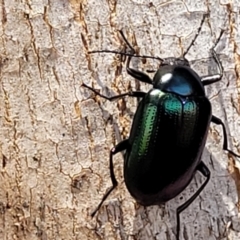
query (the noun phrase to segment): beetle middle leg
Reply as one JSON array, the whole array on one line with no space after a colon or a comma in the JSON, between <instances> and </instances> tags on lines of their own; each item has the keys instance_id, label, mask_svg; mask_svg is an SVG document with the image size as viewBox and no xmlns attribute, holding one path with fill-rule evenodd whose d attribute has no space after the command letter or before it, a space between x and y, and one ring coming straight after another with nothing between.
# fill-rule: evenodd
<instances>
[{"instance_id":1,"label":"beetle middle leg","mask_svg":"<svg viewBox=\"0 0 240 240\"><path fill-rule=\"evenodd\" d=\"M221 119L218 118L214 116L212 116L211 122L212 122L218 125L221 125L223 130L223 150L227 151L234 156L240 158L240 155L239 155L228 149L228 143L226 129L224 124Z\"/></svg>"},{"instance_id":2,"label":"beetle middle leg","mask_svg":"<svg viewBox=\"0 0 240 240\"><path fill-rule=\"evenodd\" d=\"M180 213L186 209L198 196L202 191L207 184L210 179L211 172L210 171L206 165L201 161L197 167L196 170L197 170L202 173L203 176L207 178L206 179L205 181L193 196L180 206L178 207L176 212L177 216L177 234L176 236L177 240L179 240L180 228Z\"/></svg>"},{"instance_id":3,"label":"beetle middle leg","mask_svg":"<svg viewBox=\"0 0 240 240\"><path fill-rule=\"evenodd\" d=\"M113 161L113 155L114 155L119 152L126 150L129 146L129 144L128 139L126 139L117 144L116 146L111 149L110 154L109 160L110 166L109 164L110 170L110 175L112 183L112 186L107 190L98 206L97 207L91 214L91 217L95 217L94 216L98 210L99 210L103 203L113 190L117 187L118 183L115 176L114 172Z\"/></svg>"}]
</instances>

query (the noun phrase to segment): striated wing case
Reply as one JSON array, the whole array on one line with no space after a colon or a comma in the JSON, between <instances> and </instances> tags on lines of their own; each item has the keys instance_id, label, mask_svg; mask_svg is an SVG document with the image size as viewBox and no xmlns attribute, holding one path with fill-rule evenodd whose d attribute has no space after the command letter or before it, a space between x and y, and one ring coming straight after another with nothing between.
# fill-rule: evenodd
<instances>
[{"instance_id":1,"label":"striated wing case","mask_svg":"<svg viewBox=\"0 0 240 240\"><path fill-rule=\"evenodd\" d=\"M164 202L174 197L182 191L190 182L198 164L205 144L211 117L211 106L209 101L205 96L181 97L175 94L163 92L157 89L153 89L141 100L134 118L129 140L130 149L127 150L124 157L124 174L126 185L129 191L136 200L143 205L150 205Z\"/></svg>"}]
</instances>

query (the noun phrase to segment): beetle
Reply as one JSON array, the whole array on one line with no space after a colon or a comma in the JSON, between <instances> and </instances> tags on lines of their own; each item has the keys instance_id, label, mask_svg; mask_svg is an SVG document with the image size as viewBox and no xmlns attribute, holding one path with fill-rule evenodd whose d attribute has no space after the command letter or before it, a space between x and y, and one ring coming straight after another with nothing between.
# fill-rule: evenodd
<instances>
[{"instance_id":1,"label":"beetle","mask_svg":"<svg viewBox=\"0 0 240 240\"><path fill-rule=\"evenodd\" d=\"M201 192L207 184L210 178L210 171L201 158L206 141L211 122L222 126L223 134L223 149L227 151L235 157L240 157L239 155L228 149L227 135L225 126L222 120L212 115L211 104L205 93L204 86L220 81L223 75L223 67L214 49L223 34L223 29L219 37L211 51L219 70L219 74L201 77L191 68L189 63L185 56L195 41L201 30L204 21L207 15L204 15L199 28L194 38L182 57L161 59L156 57L136 55L134 50L121 31L120 32L123 38L132 51L131 54L107 50L93 51L89 53L100 52L108 52L121 54L127 56L127 73L141 82L147 83L153 86L147 93L139 91L132 91L111 97L104 96L91 87L83 83L82 86L87 88L96 94L110 101L127 96L141 98L134 116L130 133L129 138L122 141L111 149L109 160L112 185L106 192L101 201L95 210L91 215L93 217L100 208L103 203L118 183L115 176L113 166L113 156L119 152L124 151L124 180L128 190L138 203L144 206L157 205L166 202L175 197L187 187L198 170L205 178L205 180L198 190L184 203L176 209L177 221L177 229L176 238L179 239L180 229L180 213L188 207L196 198ZM159 68L152 79L146 74L136 69L130 68L130 62L133 57L145 57L159 59L161 63Z\"/></svg>"}]
</instances>

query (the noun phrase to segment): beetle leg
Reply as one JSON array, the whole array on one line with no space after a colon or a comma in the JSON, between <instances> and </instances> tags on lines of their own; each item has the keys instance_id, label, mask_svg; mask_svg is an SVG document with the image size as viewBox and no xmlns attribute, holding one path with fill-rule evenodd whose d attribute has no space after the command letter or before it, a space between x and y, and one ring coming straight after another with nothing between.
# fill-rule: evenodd
<instances>
[{"instance_id":1,"label":"beetle leg","mask_svg":"<svg viewBox=\"0 0 240 240\"><path fill-rule=\"evenodd\" d=\"M93 217L100 208L103 203L113 190L117 187L118 183L115 176L114 172L113 161L113 155L114 155L119 152L126 150L129 146L129 144L128 139L126 139L117 144L116 146L111 149L110 154L109 160L110 162L110 175L112 183L112 186L107 190L98 206L97 207L91 214L91 217Z\"/></svg>"},{"instance_id":2,"label":"beetle leg","mask_svg":"<svg viewBox=\"0 0 240 240\"><path fill-rule=\"evenodd\" d=\"M129 67L130 65L131 57L128 57L126 69L127 69L127 73L138 80L145 83L152 84L152 81L150 77L146 74L140 71Z\"/></svg>"},{"instance_id":3,"label":"beetle leg","mask_svg":"<svg viewBox=\"0 0 240 240\"><path fill-rule=\"evenodd\" d=\"M119 32L121 35L123 39L127 45L131 50L131 53L134 54L136 53L135 50L129 42L125 36L122 30L119 30Z\"/></svg>"},{"instance_id":4,"label":"beetle leg","mask_svg":"<svg viewBox=\"0 0 240 240\"><path fill-rule=\"evenodd\" d=\"M94 92L97 95L107 100L111 101L128 96L140 98L144 97L146 94L145 92L137 91L132 91L125 93L117 95L112 97L108 97L99 93L99 92L87 85L83 83L82 86L87 88Z\"/></svg>"},{"instance_id":5,"label":"beetle leg","mask_svg":"<svg viewBox=\"0 0 240 240\"><path fill-rule=\"evenodd\" d=\"M216 51L214 49L217 44L220 40L223 34L224 30L221 30L220 34L216 42L212 48L211 51L212 51L212 55L215 61L216 62L219 69L219 74L214 74L216 75L202 77L201 80L204 86L217 82L221 80L223 76L223 67L221 62L218 56L217 55Z\"/></svg>"},{"instance_id":6,"label":"beetle leg","mask_svg":"<svg viewBox=\"0 0 240 240\"><path fill-rule=\"evenodd\" d=\"M205 181L193 196L189 199L183 204L177 208L177 237L176 235L177 240L179 240L180 228L180 213L186 209L198 196L207 184L210 179L210 175L211 175L210 171L206 165L201 161L197 167L196 170L197 170L202 173L203 176L207 178L206 179Z\"/></svg>"},{"instance_id":7,"label":"beetle leg","mask_svg":"<svg viewBox=\"0 0 240 240\"><path fill-rule=\"evenodd\" d=\"M202 83L204 86L217 82L221 80L223 75L223 67L217 55L215 50L213 48L212 50L212 54L214 59L218 66L219 70L219 74L212 75L203 77L201 79Z\"/></svg>"},{"instance_id":8,"label":"beetle leg","mask_svg":"<svg viewBox=\"0 0 240 240\"><path fill-rule=\"evenodd\" d=\"M130 63L132 56L129 56L127 60L127 64L126 69L127 69L127 73L138 80L145 83L152 84L152 81L148 75L142 72L135 69L130 68ZM128 41L122 31L121 29L119 32L129 48L131 49L131 53L134 54L136 53L135 50Z\"/></svg>"},{"instance_id":9,"label":"beetle leg","mask_svg":"<svg viewBox=\"0 0 240 240\"><path fill-rule=\"evenodd\" d=\"M206 17L209 17L209 13L206 13L204 14L199 27L196 34L195 35L194 39L193 39L188 47L185 51L182 56L183 56L184 59L185 57L185 56L189 51L190 49L194 44L196 40L199 35L199 33L200 33L204 22Z\"/></svg>"},{"instance_id":10,"label":"beetle leg","mask_svg":"<svg viewBox=\"0 0 240 240\"><path fill-rule=\"evenodd\" d=\"M202 83L204 86L209 85L213 83L217 82L221 80L222 76L219 75L221 74L215 74L217 75L213 75L202 77L201 80L202 78Z\"/></svg>"},{"instance_id":11,"label":"beetle leg","mask_svg":"<svg viewBox=\"0 0 240 240\"><path fill-rule=\"evenodd\" d=\"M225 126L221 119L218 118L214 116L213 115L211 121L216 124L219 125L221 125L223 130L223 138L224 136L223 145L223 150L227 151L234 156L240 158L240 155L239 155L228 149L228 146L227 135Z\"/></svg>"},{"instance_id":12,"label":"beetle leg","mask_svg":"<svg viewBox=\"0 0 240 240\"><path fill-rule=\"evenodd\" d=\"M127 73L138 80L145 83L152 84L152 81L148 75L138 70L131 68L127 67Z\"/></svg>"}]
</instances>

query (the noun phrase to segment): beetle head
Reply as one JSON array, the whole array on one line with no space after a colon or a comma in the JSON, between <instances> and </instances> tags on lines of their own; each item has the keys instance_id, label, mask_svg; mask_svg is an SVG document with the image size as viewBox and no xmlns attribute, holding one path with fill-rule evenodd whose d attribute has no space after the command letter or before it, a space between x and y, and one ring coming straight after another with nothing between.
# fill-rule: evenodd
<instances>
[{"instance_id":1,"label":"beetle head","mask_svg":"<svg viewBox=\"0 0 240 240\"><path fill-rule=\"evenodd\" d=\"M171 57L163 59L162 64L161 62L161 66L169 65L173 66L174 65L181 66L185 66L190 67L189 61L186 58L182 57L178 58Z\"/></svg>"}]
</instances>

